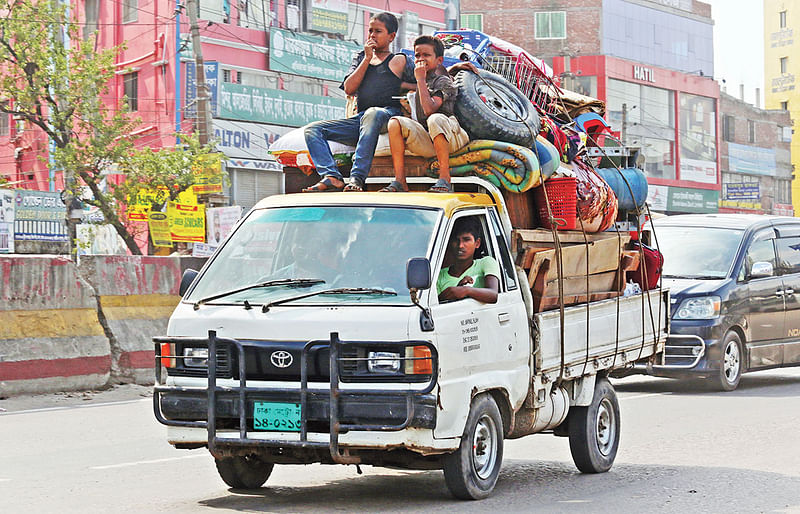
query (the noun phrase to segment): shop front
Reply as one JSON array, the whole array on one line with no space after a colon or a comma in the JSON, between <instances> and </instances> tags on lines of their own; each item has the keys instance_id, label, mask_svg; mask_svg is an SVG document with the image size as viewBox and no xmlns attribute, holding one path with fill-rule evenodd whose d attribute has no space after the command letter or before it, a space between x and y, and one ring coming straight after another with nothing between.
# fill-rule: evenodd
<instances>
[{"instance_id":1,"label":"shop front","mask_svg":"<svg viewBox=\"0 0 800 514\"><path fill-rule=\"evenodd\" d=\"M718 110L720 92L718 84L710 78L642 64L609 56L598 55L568 58L554 57L553 67L565 88L603 100L606 104L606 119L626 145L640 147L645 158L644 167L651 190L661 192L650 194L663 199L652 209L663 212L716 212L720 192Z\"/></svg>"}]
</instances>

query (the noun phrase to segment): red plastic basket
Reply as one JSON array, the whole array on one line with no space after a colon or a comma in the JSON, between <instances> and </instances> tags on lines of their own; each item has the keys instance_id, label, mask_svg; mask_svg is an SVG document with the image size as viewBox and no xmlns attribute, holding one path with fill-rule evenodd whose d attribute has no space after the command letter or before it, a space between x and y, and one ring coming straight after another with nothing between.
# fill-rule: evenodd
<instances>
[{"instance_id":1,"label":"red plastic basket","mask_svg":"<svg viewBox=\"0 0 800 514\"><path fill-rule=\"evenodd\" d=\"M577 222L577 179L573 177L564 177L562 178L552 178L544 182L544 186L540 186L534 189L534 200L539 217L540 225L545 228L552 228L548 214L547 205L543 188L546 188L552 214L554 218L564 220L564 224L557 223L557 230L575 230Z\"/></svg>"}]
</instances>

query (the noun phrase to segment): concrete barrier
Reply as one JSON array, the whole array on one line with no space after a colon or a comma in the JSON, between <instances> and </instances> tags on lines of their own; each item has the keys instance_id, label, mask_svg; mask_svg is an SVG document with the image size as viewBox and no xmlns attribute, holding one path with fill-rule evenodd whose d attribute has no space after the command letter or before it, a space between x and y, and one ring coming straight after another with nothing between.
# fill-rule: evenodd
<instances>
[{"instance_id":1,"label":"concrete barrier","mask_svg":"<svg viewBox=\"0 0 800 514\"><path fill-rule=\"evenodd\" d=\"M154 382L154 357L152 337L166 334L169 317L180 300L178 292L182 271L193 264L198 270L206 260L187 257L123 256L83 256L80 262L81 274L93 285L100 302L101 321L107 325L109 331L112 362L112 374L120 380L148 384Z\"/></svg>"},{"instance_id":2,"label":"concrete barrier","mask_svg":"<svg viewBox=\"0 0 800 514\"><path fill-rule=\"evenodd\" d=\"M41 255L19 256L0 257L0 396L28 393L97 388L106 385L110 376L111 355L107 337L97 315L97 302L91 287L79 274L75 265L66 257Z\"/></svg>"},{"instance_id":3,"label":"concrete barrier","mask_svg":"<svg viewBox=\"0 0 800 514\"><path fill-rule=\"evenodd\" d=\"M121 382L152 383L154 379L154 357L152 337L165 334L169 317L180 299L178 292L180 277L186 268L200 269L206 259L187 257L110 256L83 256L79 265L62 256L26 255L0 256L0 397L19 394L94 389Z\"/></svg>"}]
</instances>

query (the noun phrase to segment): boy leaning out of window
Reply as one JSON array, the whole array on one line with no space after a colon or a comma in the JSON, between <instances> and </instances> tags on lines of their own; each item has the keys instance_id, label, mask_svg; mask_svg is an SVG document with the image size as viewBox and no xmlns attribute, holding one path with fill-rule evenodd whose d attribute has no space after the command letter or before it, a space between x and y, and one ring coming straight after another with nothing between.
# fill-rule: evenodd
<instances>
[{"instance_id":1,"label":"boy leaning out of window","mask_svg":"<svg viewBox=\"0 0 800 514\"><path fill-rule=\"evenodd\" d=\"M396 116L390 119L388 125L388 133L395 178L382 192L403 192L408 191L405 173L405 153L407 149L412 154L424 157L437 157L439 164L439 179L428 191L433 192L452 192L449 163L449 155L465 146L470 139L453 114L453 110L457 92L448 70L442 65L444 53L443 43L437 38L423 34L414 41L415 64L414 73L418 85L415 102L417 121L403 116ZM453 71L460 69L470 69L475 72L474 67L454 66Z\"/></svg>"}]
</instances>

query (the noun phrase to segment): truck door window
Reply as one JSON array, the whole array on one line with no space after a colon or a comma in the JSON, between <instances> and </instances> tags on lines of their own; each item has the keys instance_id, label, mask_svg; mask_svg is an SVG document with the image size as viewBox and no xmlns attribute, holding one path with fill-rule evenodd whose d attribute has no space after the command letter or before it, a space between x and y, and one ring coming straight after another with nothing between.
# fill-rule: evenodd
<instances>
[{"instance_id":1,"label":"truck door window","mask_svg":"<svg viewBox=\"0 0 800 514\"><path fill-rule=\"evenodd\" d=\"M437 295L451 287L467 285L478 288L487 288L485 277L491 275L497 278L499 291L503 290L501 272L485 215L457 216L452 225L447 240L447 246L442 264L437 275ZM461 276L460 279L450 274L450 267L459 263L459 259L471 258L473 262ZM458 237L463 237L466 229L470 230L469 235L473 235L472 231L477 232L477 237L472 236L474 241L481 241L475 246L461 242L456 242ZM455 252L474 252L471 256L459 255ZM443 301L452 301L445 292ZM468 277L472 280L462 283Z\"/></svg>"},{"instance_id":2,"label":"truck door window","mask_svg":"<svg viewBox=\"0 0 800 514\"><path fill-rule=\"evenodd\" d=\"M509 250L504 235L497 218L497 212L491 211L489 218L491 219L492 231L495 235L495 241L500 257L499 261L508 290L515 290L517 287L514 264L511 260Z\"/></svg>"},{"instance_id":3,"label":"truck door window","mask_svg":"<svg viewBox=\"0 0 800 514\"><path fill-rule=\"evenodd\" d=\"M800 237L790 237L788 238L780 238L776 240L778 256L778 267L782 274L793 274L800 273Z\"/></svg>"}]
</instances>

